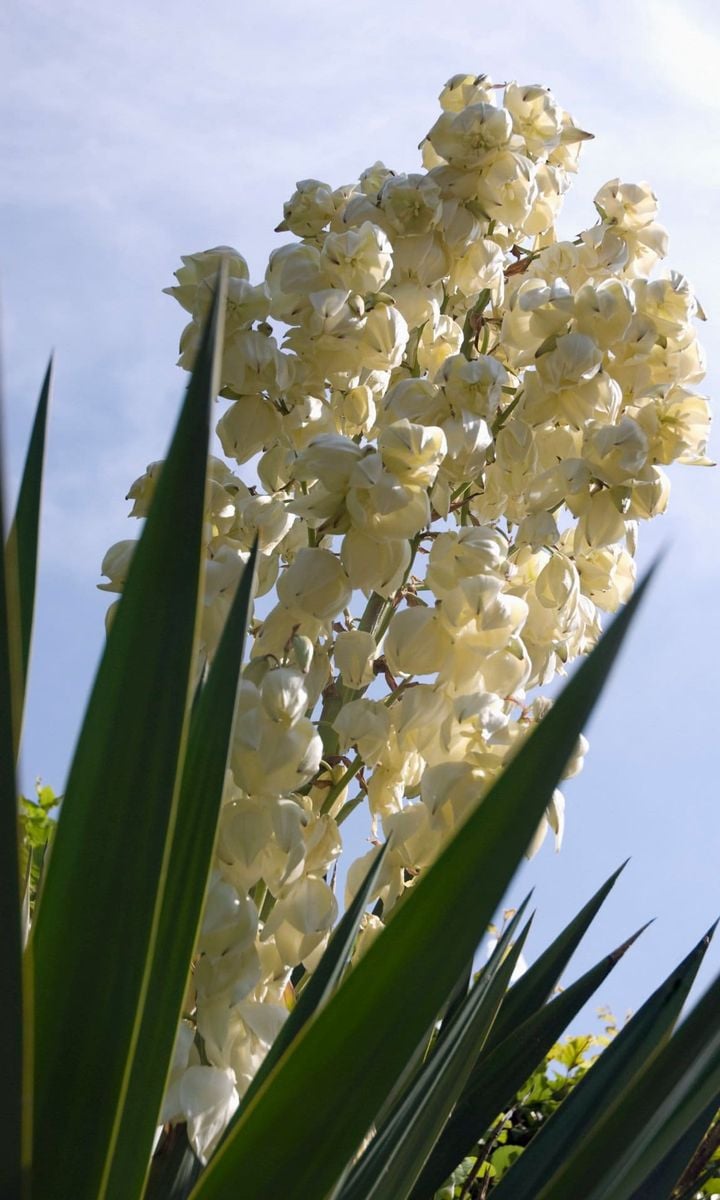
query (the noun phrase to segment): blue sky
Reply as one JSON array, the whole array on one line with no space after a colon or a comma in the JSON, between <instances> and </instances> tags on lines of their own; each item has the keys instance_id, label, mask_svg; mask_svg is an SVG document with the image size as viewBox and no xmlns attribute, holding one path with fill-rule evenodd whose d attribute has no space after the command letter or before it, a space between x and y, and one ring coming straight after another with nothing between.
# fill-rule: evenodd
<instances>
[{"instance_id":1,"label":"blue sky","mask_svg":"<svg viewBox=\"0 0 720 1200\"><path fill-rule=\"evenodd\" d=\"M417 143L435 119L438 91L448 76L462 70L548 85L581 126L594 132L562 220L568 234L593 222L592 195L609 178L650 181L661 199L661 219L670 231L669 263L689 276L710 319L701 334L709 356L708 394L717 393L720 289L717 270L720 88L720 17L711 3L634 0L480 6L472 0L405 5L369 0L351 13L326 0L268 0L259 7L242 0L126 2L121 8L78 0L10 0L0 18L3 171L0 186L0 253L7 444L14 486L47 353L57 350L57 384L51 423L38 614L23 765L26 789L37 774L60 790L102 638L106 596L95 589L103 552L112 541L135 534L122 497L149 461L162 456L184 380L174 363L183 314L163 292L181 254L228 242L244 252L257 280L278 237L271 232L297 179L315 176L338 186L379 158L397 170L417 168ZM539 914L528 950L531 958L611 870L629 854L633 859L575 966L580 971L651 916L658 918L597 997L620 1014L637 1004L720 912L718 779L719 759L720 476L716 470L677 468L669 514L641 531L641 561L669 546L666 562L592 727L585 771L567 787L568 833L560 856L545 846L509 898L535 883ZM720 947L709 954L711 970L720 970Z\"/></svg>"}]
</instances>

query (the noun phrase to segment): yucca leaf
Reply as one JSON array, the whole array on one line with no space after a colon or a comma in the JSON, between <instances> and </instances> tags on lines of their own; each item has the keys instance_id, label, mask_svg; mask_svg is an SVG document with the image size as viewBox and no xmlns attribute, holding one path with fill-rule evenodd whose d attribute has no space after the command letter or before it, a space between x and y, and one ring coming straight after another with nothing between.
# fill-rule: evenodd
<instances>
[{"instance_id":1,"label":"yucca leaf","mask_svg":"<svg viewBox=\"0 0 720 1200\"><path fill-rule=\"evenodd\" d=\"M543 1005L551 995L571 958L625 866L624 862L604 883L550 945L535 961L508 992L490 1034L488 1048L501 1042Z\"/></svg>"},{"instance_id":2,"label":"yucca leaf","mask_svg":"<svg viewBox=\"0 0 720 1200\"><path fill-rule=\"evenodd\" d=\"M467 983L468 973L471 980L474 955L469 967L464 969L448 1001L429 1030L425 1032L405 1068L386 1096L374 1123L377 1131L367 1152L370 1157L386 1154L392 1143L392 1132L396 1127L399 1113L412 1095L416 1095L421 1074L427 1080L426 1070L453 1026L453 1021L464 1011L466 1002L470 1003L470 990ZM487 963L475 974L472 1003L482 999L508 952L512 938L532 893L530 893L504 931ZM359 1186L352 1163L345 1170L332 1196L332 1200L347 1200L345 1193L351 1178L356 1192ZM513 964L517 961L533 918L528 921L513 957ZM406 1112L403 1127L410 1120ZM360 1164L365 1166L365 1154ZM507 980L512 976L512 965ZM493 1016L498 1011L495 1004Z\"/></svg>"},{"instance_id":3,"label":"yucca leaf","mask_svg":"<svg viewBox=\"0 0 720 1200\"><path fill-rule=\"evenodd\" d=\"M654 1200L658 1197L670 1197L678 1183L682 1184L684 1175L699 1149L720 1107L720 1093L716 1093L699 1117L681 1137L636 1191L632 1194L632 1200ZM697 1181L697 1172L691 1171L695 1178L686 1188L682 1187L682 1196L687 1196L689 1200L697 1191L701 1181Z\"/></svg>"},{"instance_id":4,"label":"yucca leaf","mask_svg":"<svg viewBox=\"0 0 720 1200\"><path fill-rule=\"evenodd\" d=\"M495 1190L499 1200L533 1200L596 1122L598 1113L607 1110L660 1049L670 1035L696 976L710 940L707 934L653 994L620 1032L532 1141ZM685 1164L681 1164L672 1182L676 1180ZM664 1195L661 1189L655 1195ZM692 1146L685 1162L689 1160Z\"/></svg>"},{"instance_id":5,"label":"yucca leaf","mask_svg":"<svg viewBox=\"0 0 720 1200\"><path fill-rule=\"evenodd\" d=\"M511 1103L515 1094L543 1060L568 1024L590 998L643 930L641 930L608 955L550 1002L535 1013L499 1045L487 1050L476 1063L454 1111L411 1194L413 1200L429 1200L488 1129L496 1115Z\"/></svg>"},{"instance_id":6,"label":"yucca leaf","mask_svg":"<svg viewBox=\"0 0 720 1200\"><path fill-rule=\"evenodd\" d=\"M451 1001L423 1037L402 1073L387 1096L374 1123L376 1131L368 1148L357 1164L348 1166L332 1194L332 1200L352 1200L353 1196L363 1197L365 1183L376 1178L379 1170L392 1154L394 1138L403 1137L412 1121L412 1110L420 1105L427 1089L428 1071L454 1026L454 1022L467 1012L467 1004L484 1005L489 987L495 981L501 967L510 959L509 973L504 971L501 984L496 986L491 999L493 1003L492 1016L484 1031L484 1040L506 989L532 923L531 917L516 944L511 947L511 940L530 898L530 893L504 931L487 962L475 975L472 991L465 984L466 970L451 994ZM453 1000L458 1000L451 1015L450 1007ZM495 995L499 996L498 1003L494 1003ZM460 986L465 990L460 997Z\"/></svg>"},{"instance_id":7,"label":"yucca leaf","mask_svg":"<svg viewBox=\"0 0 720 1200\"><path fill-rule=\"evenodd\" d=\"M224 282L219 285L175 433L100 664L72 764L31 940L37 979L33 1200L72 1196L74 1200L104 1200L112 1169L154 960L178 802L199 595L210 404L217 390L217 368L224 304Z\"/></svg>"},{"instance_id":8,"label":"yucca leaf","mask_svg":"<svg viewBox=\"0 0 720 1200\"><path fill-rule=\"evenodd\" d=\"M717 978L670 1040L650 1062L646 1069L603 1114L598 1114L595 1126L538 1196L538 1200L575 1200L580 1186L585 1200L628 1200L705 1111L720 1089L720 978Z\"/></svg>"},{"instance_id":9,"label":"yucca leaf","mask_svg":"<svg viewBox=\"0 0 720 1200\"><path fill-rule=\"evenodd\" d=\"M473 950L496 909L533 834L606 679L645 588L642 584L625 610L614 620L601 642L576 673L538 729L528 738L491 790L425 874L318 1017L308 1025L267 1078L231 1134L210 1161L193 1194L194 1200L220 1200L241 1186L248 1195L282 1194L286 1200L321 1200L336 1183L421 1038L449 998ZM322 1153L307 1154L322 1129Z\"/></svg>"},{"instance_id":10,"label":"yucca leaf","mask_svg":"<svg viewBox=\"0 0 720 1200\"><path fill-rule=\"evenodd\" d=\"M460 976L444 1010L441 1018L438 1033L438 1039L442 1038L450 1025L456 1013L462 1006L467 996L473 977L473 968L475 955L473 955Z\"/></svg>"},{"instance_id":11,"label":"yucca leaf","mask_svg":"<svg viewBox=\"0 0 720 1200\"><path fill-rule=\"evenodd\" d=\"M473 975L474 959L464 971L454 990L449 1003L439 1023L438 1032L433 1051L440 1046L444 1038L452 1027L457 1015L465 1008L471 986L475 990L478 984L497 969L498 956L501 961L509 950L516 929L531 899L534 889L531 889L496 941L486 963ZM508 983L487 1034L485 1044L489 1043L499 1013L510 988L511 973ZM529 919L521 935L524 944L534 919L534 912Z\"/></svg>"},{"instance_id":12,"label":"yucca leaf","mask_svg":"<svg viewBox=\"0 0 720 1200\"><path fill-rule=\"evenodd\" d=\"M361 885L334 932L317 968L308 981L248 1088L232 1121L225 1132L226 1137L270 1072L300 1032L306 1023L327 1001L336 989L349 963L361 920L386 855L389 843L385 843L371 864Z\"/></svg>"},{"instance_id":13,"label":"yucca leaf","mask_svg":"<svg viewBox=\"0 0 720 1200\"><path fill-rule=\"evenodd\" d=\"M51 357L46 370L36 411L19 491L15 514L7 539L7 554L14 557L17 571L20 627L21 633L21 667L23 696L27 682L34 611L41 497L48 408L52 386L53 362Z\"/></svg>"},{"instance_id":14,"label":"yucca leaf","mask_svg":"<svg viewBox=\"0 0 720 1200\"><path fill-rule=\"evenodd\" d=\"M518 960L530 927L529 920L514 944L510 941L527 905L527 899L518 911L462 1005L445 1031L445 1035L428 1058L387 1121L378 1131L339 1193L338 1200L405 1200L436 1141L480 1053Z\"/></svg>"},{"instance_id":15,"label":"yucca leaf","mask_svg":"<svg viewBox=\"0 0 720 1200\"><path fill-rule=\"evenodd\" d=\"M105 1194L109 1200L125 1200L141 1194L150 1159L153 1137L168 1073L208 883L225 778L245 636L251 607L257 548L255 544L240 581L214 660L193 710L169 858L169 864L156 937L157 952L150 965L150 974L129 1082L123 1095L117 1142Z\"/></svg>"},{"instance_id":16,"label":"yucca leaf","mask_svg":"<svg viewBox=\"0 0 720 1200\"><path fill-rule=\"evenodd\" d=\"M21 886L18 837L18 797L15 773L15 756L20 717L20 686L21 641L19 631L16 564L0 552L0 978L0 1139L0 1196L20 1200L27 1163L25 1128L29 1112L29 1097L23 1069L28 1057L30 1031L23 1028L23 992ZM2 470L2 446L0 440L0 541L4 542L4 500Z\"/></svg>"}]
</instances>

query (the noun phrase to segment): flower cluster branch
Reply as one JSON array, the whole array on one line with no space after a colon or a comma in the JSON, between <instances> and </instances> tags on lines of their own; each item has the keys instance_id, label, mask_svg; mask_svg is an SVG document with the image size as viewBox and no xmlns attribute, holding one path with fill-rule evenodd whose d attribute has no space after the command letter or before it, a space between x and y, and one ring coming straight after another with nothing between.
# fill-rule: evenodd
<instances>
[{"instance_id":1,"label":"flower cluster branch","mask_svg":"<svg viewBox=\"0 0 720 1200\"><path fill-rule=\"evenodd\" d=\"M319 960L339 911L333 885L343 819L361 803L367 806L370 841L393 835L357 952L375 936L393 906L482 796L551 701L536 692L597 641L601 617L626 601L633 587L638 524L663 513L669 500L668 463L707 464L708 402L694 390L704 372L693 320L702 313L683 275L654 272L667 250L651 187L612 180L597 192L595 223L571 240L560 238L555 223L587 137L546 88L459 75L442 88L440 115L422 143L422 170L402 175L377 162L349 186L304 179L285 205L278 230L293 237L271 253L264 281L252 284L244 257L227 246L184 257L170 292L191 317L182 335L180 365L191 368L222 257L230 271L218 436L226 459L212 459L206 523L207 564L198 676L214 653L236 583L256 535L261 553L251 658L243 673L214 874L163 1119L187 1119L190 1141L206 1157L287 1013L288 987ZM121 591L134 542L112 546L103 563L107 591ZM146 515L161 464L154 462L129 490L133 517ZM557 790L531 851L551 828L560 846L565 800ZM373 845L346 872L351 895L376 850ZM566 770L567 779L581 769L585 740Z\"/></svg>"}]
</instances>

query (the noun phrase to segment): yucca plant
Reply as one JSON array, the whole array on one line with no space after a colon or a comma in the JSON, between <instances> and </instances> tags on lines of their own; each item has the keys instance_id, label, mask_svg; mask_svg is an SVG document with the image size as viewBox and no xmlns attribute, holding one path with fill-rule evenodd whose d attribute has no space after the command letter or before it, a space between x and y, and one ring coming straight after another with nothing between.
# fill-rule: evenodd
<instances>
[{"instance_id":1,"label":"yucca plant","mask_svg":"<svg viewBox=\"0 0 720 1200\"><path fill-rule=\"evenodd\" d=\"M20 854L15 771L31 631L48 376L45 382L0 578L0 749L2 957L0 1196L9 1200L135 1200L143 1196L217 1200L284 1196L286 1200L430 1200L435 1195L477 1195L479 1175L452 1176L634 939L630 938L559 995L553 995L558 978L618 875L611 877L517 983L509 982L529 926L524 902L484 968L473 976L475 950L507 888L607 678L647 583L643 584L466 824L396 908L387 927L358 962L351 965L354 941L382 856L377 857L206 1167L194 1160L180 1128L165 1132L154 1160L152 1152L210 868L253 582L252 558L239 586L218 653L200 686L191 675L197 619L209 413L214 394L225 296L221 280L176 430L91 694L49 854ZM674 1026L709 941L706 935L624 1029L495 1188L500 1200L622 1200L669 1196L714 1116L720 1090L720 980L716 982L676 1032ZM30 932L23 951L28 889L38 886Z\"/></svg>"}]
</instances>

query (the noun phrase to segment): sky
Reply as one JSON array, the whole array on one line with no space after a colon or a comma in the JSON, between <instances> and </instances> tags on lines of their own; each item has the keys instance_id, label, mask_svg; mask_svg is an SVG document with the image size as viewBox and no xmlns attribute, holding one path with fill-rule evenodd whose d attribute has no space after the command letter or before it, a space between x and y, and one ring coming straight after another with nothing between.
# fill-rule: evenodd
<instances>
[{"instance_id":1,"label":"sky","mask_svg":"<svg viewBox=\"0 0 720 1200\"><path fill-rule=\"evenodd\" d=\"M13 495L47 355L56 351L56 388L50 424L36 628L23 754L24 790L39 776L60 792L102 641L107 595L96 590L103 553L112 542L138 533L123 499L131 482L164 453L185 377L174 365L183 313L163 292L182 254L229 243L245 254L256 282L280 237L272 232L297 179L315 177L340 186L379 158L396 170L418 169L417 145L437 116L437 95L446 78L460 71L548 86L581 127L593 132L561 221L568 236L593 223L592 196L607 179L651 182L671 237L668 264L688 275L709 318L700 335L709 357L706 394L718 394L720 275L713 268L718 238L720 13L703 0L596 0L480 6L473 0L403 4L372 0L350 10L328 1L158 0L112 6L84 0L9 0L0 14L0 271L6 451ZM596 996L620 1016L640 1003L720 913L718 777L720 773L717 679L720 674L720 475L713 469L675 468L669 513L641 530L640 561L646 565L663 548L667 556L588 734L592 745L583 774L567 785L567 835L560 855L547 844L510 889L508 905L534 885L538 914L526 953L531 960L621 860L632 859L569 974L568 981L651 917L657 919ZM703 979L720 970L720 945L711 949Z\"/></svg>"}]
</instances>

